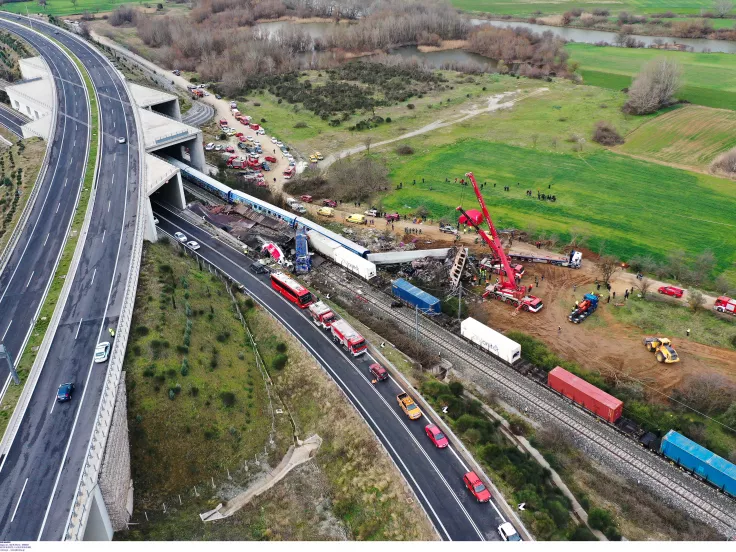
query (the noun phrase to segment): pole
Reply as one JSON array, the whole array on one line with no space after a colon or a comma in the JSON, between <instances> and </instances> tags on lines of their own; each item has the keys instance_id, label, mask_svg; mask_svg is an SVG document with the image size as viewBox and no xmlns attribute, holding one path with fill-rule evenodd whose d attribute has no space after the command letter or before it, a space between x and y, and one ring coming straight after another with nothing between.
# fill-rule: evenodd
<instances>
[{"instance_id":1,"label":"pole","mask_svg":"<svg viewBox=\"0 0 736 552\"><path fill-rule=\"evenodd\" d=\"M461 315L462 297L462 284L463 283L459 282L458 295L458 320L460 323L461 319Z\"/></svg>"},{"instance_id":2,"label":"pole","mask_svg":"<svg viewBox=\"0 0 736 552\"><path fill-rule=\"evenodd\" d=\"M415 305L415 341L418 341L419 321L418 311L418 307L419 306Z\"/></svg>"},{"instance_id":3,"label":"pole","mask_svg":"<svg viewBox=\"0 0 736 552\"><path fill-rule=\"evenodd\" d=\"M12 378L15 385L19 385L20 383L19 377L15 369L14 363L11 354L3 344L0 344L0 361L6 360L8 367L9 372Z\"/></svg>"}]
</instances>

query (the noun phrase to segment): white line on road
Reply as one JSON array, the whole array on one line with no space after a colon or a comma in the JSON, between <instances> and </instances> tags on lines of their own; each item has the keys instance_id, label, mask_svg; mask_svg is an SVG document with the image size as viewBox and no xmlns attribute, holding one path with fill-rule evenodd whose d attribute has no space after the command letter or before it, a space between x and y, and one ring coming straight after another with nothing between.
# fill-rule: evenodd
<instances>
[{"instance_id":1,"label":"white line on road","mask_svg":"<svg viewBox=\"0 0 736 552\"><path fill-rule=\"evenodd\" d=\"M111 201L108 202L108 207L107 211L109 212L110 211Z\"/></svg>"},{"instance_id":2,"label":"white line on road","mask_svg":"<svg viewBox=\"0 0 736 552\"><path fill-rule=\"evenodd\" d=\"M111 185L114 184L115 174L113 173L111 180Z\"/></svg>"},{"instance_id":3,"label":"white line on road","mask_svg":"<svg viewBox=\"0 0 736 552\"><path fill-rule=\"evenodd\" d=\"M80 320L77 331L75 336L75 340L77 339L81 328L81 326L83 319L80 319Z\"/></svg>"},{"instance_id":4,"label":"white line on road","mask_svg":"<svg viewBox=\"0 0 736 552\"><path fill-rule=\"evenodd\" d=\"M97 269L95 268L90 284L90 288L91 287L94 281L96 275L96 271Z\"/></svg>"},{"instance_id":5,"label":"white line on road","mask_svg":"<svg viewBox=\"0 0 736 552\"><path fill-rule=\"evenodd\" d=\"M105 236L106 234L106 230L104 230L103 233L102 240L101 238L101 243L104 243Z\"/></svg>"},{"instance_id":6,"label":"white line on road","mask_svg":"<svg viewBox=\"0 0 736 552\"><path fill-rule=\"evenodd\" d=\"M6 329L1 340L0 341L4 341L5 338L13 321L11 320Z\"/></svg>"},{"instance_id":7,"label":"white line on road","mask_svg":"<svg viewBox=\"0 0 736 552\"><path fill-rule=\"evenodd\" d=\"M0 392L0 403L10 384L11 379L11 375L9 374L1 391ZM0 471L2 471L2 465L0 465ZM3 463L4 465L4 460Z\"/></svg>"},{"instance_id":8,"label":"white line on road","mask_svg":"<svg viewBox=\"0 0 736 552\"><path fill-rule=\"evenodd\" d=\"M60 206L60 201L57 205L57 209L56 209L55 213L58 213Z\"/></svg>"},{"instance_id":9,"label":"white line on road","mask_svg":"<svg viewBox=\"0 0 736 552\"><path fill-rule=\"evenodd\" d=\"M49 415L51 415L55 406L55 405L57 402L57 396L55 393L52 402L52 406L49 412Z\"/></svg>"},{"instance_id":10,"label":"white line on road","mask_svg":"<svg viewBox=\"0 0 736 552\"><path fill-rule=\"evenodd\" d=\"M30 276L28 281L25 287L26 287L27 289L30 284L32 279L35 272L35 271L36 270L32 271L31 276Z\"/></svg>"},{"instance_id":11,"label":"white line on road","mask_svg":"<svg viewBox=\"0 0 736 552\"><path fill-rule=\"evenodd\" d=\"M68 181L68 177L66 178L65 178L63 187L66 187Z\"/></svg>"},{"instance_id":12,"label":"white line on road","mask_svg":"<svg viewBox=\"0 0 736 552\"><path fill-rule=\"evenodd\" d=\"M43 246L46 246L46 244L48 240L49 236L50 238L50 232L45 239Z\"/></svg>"},{"instance_id":13,"label":"white line on road","mask_svg":"<svg viewBox=\"0 0 736 552\"><path fill-rule=\"evenodd\" d=\"M11 523L13 522L15 517L21 500L28 481L28 478L26 478L17 503L10 521Z\"/></svg>"}]
</instances>

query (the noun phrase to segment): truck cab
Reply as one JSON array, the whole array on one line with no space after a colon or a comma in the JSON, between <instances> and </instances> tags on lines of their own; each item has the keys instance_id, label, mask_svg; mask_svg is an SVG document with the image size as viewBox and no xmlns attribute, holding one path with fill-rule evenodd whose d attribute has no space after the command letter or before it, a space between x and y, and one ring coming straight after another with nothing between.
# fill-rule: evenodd
<instances>
[{"instance_id":1,"label":"truck cab","mask_svg":"<svg viewBox=\"0 0 736 552\"><path fill-rule=\"evenodd\" d=\"M315 325L324 329L328 330L332 324L336 319L335 315L328 305L326 305L322 300L309 306L309 311Z\"/></svg>"},{"instance_id":2,"label":"truck cab","mask_svg":"<svg viewBox=\"0 0 736 552\"><path fill-rule=\"evenodd\" d=\"M414 401L413 398L408 395L408 393L404 392L397 395L397 400L401 408L406 415L412 420L419 419L422 415L422 413L418 406Z\"/></svg>"}]
</instances>

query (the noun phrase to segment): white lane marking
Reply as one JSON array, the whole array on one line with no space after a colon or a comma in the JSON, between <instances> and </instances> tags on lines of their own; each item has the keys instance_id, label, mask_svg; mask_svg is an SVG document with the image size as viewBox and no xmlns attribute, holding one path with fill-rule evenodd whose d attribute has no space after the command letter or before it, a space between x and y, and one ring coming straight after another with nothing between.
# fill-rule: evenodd
<instances>
[{"instance_id":1,"label":"white lane marking","mask_svg":"<svg viewBox=\"0 0 736 552\"><path fill-rule=\"evenodd\" d=\"M76 138L73 143L73 147L76 147Z\"/></svg>"},{"instance_id":2,"label":"white lane marking","mask_svg":"<svg viewBox=\"0 0 736 552\"><path fill-rule=\"evenodd\" d=\"M0 403L10 384L11 380L11 375L9 374L6 379L5 383L0 391ZM0 465L0 473L2 470L2 465ZM3 463L4 465L4 461L3 459Z\"/></svg>"},{"instance_id":3,"label":"white lane marking","mask_svg":"<svg viewBox=\"0 0 736 552\"><path fill-rule=\"evenodd\" d=\"M49 411L49 415L51 415L55 406L55 405L57 402L57 395L55 392L54 396L51 409ZM58 394L58 391L57 392Z\"/></svg>"},{"instance_id":4,"label":"white lane marking","mask_svg":"<svg viewBox=\"0 0 736 552\"><path fill-rule=\"evenodd\" d=\"M12 523L17 513L18 508L25 490L28 480L28 478L26 478L17 503L10 521Z\"/></svg>"},{"instance_id":5,"label":"white lane marking","mask_svg":"<svg viewBox=\"0 0 736 552\"><path fill-rule=\"evenodd\" d=\"M486 540L483 534L477 526L475 522L458 498L446 479L413 434L395 411L372 384L371 388L387 409L399 423L441 480L462 511L481 540ZM388 446L396 452L393 447L379 427L362 404L337 374L306 340L301 339L300 334L282 317L267 304L261 303L267 309L304 344L307 348L311 350L313 355L320 360L325 368L330 370L334 379L342 383L346 391L364 411L366 415L384 437ZM242 269L233 261L206 243L202 243L208 248L231 264ZM427 505L433 513L441 526L442 524L439 518L424 494L421 488L417 483L417 488L425 499ZM274 290L259 280L254 278L256 282L276 295ZM348 358L348 362L358 374L362 375L361 370ZM165 220L180 231L184 232L185 230L173 222L161 216ZM197 228L212 239L217 239L201 228ZM341 351L332 341L327 339L336 350ZM443 525L442 528L449 540L452 540ZM400 462L406 468L401 457L396 455ZM407 470L408 474L416 484L412 474ZM326 339L326 335L319 333ZM238 280L230 276L234 281ZM260 301L254 296L254 300ZM363 381L369 381L363 377Z\"/></svg>"},{"instance_id":6,"label":"white lane marking","mask_svg":"<svg viewBox=\"0 0 736 552\"><path fill-rule=\"evenodd\" d=\"M50 232L45 239L43 246L45 247L48 240L50 236Z\"/></svg>"},{"instance_id":7,"label":"white lane marking","mask_svg":"<svg viewBox=\"0 0 736 552\"><path fill-rule=\"evenodd\" d=\"M27 289L30 284L34 274L35 274L35 269L33 272L32 270L31 276L30 276L28 281L25 287L26 287Z\"/></svg>"},{"instance_id":8,"label":"white lane marking","mask_svg":"<svg viewBox=\"0 0 736 552\"><path fill-rule=\"evenodd\" d=\"M90 288L91 287L94 281L96 275L96 271L97 269L95 268L90 284Z\"/></svg>"},{"instance_id":9,"label":"white lane marking","mask_svg":"<svg viewBox=\"0 0 736 552\"><path fill-rule=\"evenodd\" d=\"M114 184L115 174L114 172L111 179L111 184Z\"/></svg>"},{"instance_id":10,"label":"white lane marking","mask_svg":"<svg viewBox=\"0 0 736 552\"><path fill-rule=\"evenodd\" d=\"M466 473L470 471L471 471L468 467L460 457L451 446L446 447L451 451L458 461L462 466Z\"/></svg>"},{"instance_id":11,"label":"white lane marking","mask_svg":"<svg viewBox=\"0 0 736 552\"><path fill-rule=\"evenodd\" d=\"M68 177L66 178L65 178L63 187L66 187L68 181Z\"/></svg>"},{"instance_id":12,"label":"white lane marking","mask_svg":"<svg viewBox=\"0 0 736 552\"><path fill-rule=\"evenodd\" d=\"M0 339L0 341L4 341L5 338L8 332L10 327L11 327L13 320L11 320L6 329L2 337L2 339Z\"/></svg>"},{"instance_id":13,"label":"white lane marking","mask_svg":"<svg viewBox=\"0 0 736 552\"><path fill-rule=\"evenodd\" d=\"M57 205L57 207L55 213L58 213L60 206L60 201Z\"/></svg>"},{"instance_id":14,"label":"white lane marking","mask_svg":"<svg viewBox=\"0 0 736 552\"><path fill-rule=\"evenodd\" d=\"M80 320L77 331L75 336L75 340L77 339L81 328L81 326L83 319L80 319Z\"/></svg>"},{"instance_id":15,"label":"white lane marking","mask_svg":"<svg viewBox=\"0 0 736 552\"><path fill-rule=\"evenodd\" d=\"M111 201L108 202L108 208L107 210L109 213L111 205Z\"/></svg>"},{"instance_id":16,"label":"white lane marking","mask_svg":"<svg viewBox=\"0 0 736 552\"><path fill-rule=\"evenodd\" d=\"M101 241L101 243L104 243L105 236L106 234L106 230L104 230L103 233Z\"/></svg>"}]
</instances>

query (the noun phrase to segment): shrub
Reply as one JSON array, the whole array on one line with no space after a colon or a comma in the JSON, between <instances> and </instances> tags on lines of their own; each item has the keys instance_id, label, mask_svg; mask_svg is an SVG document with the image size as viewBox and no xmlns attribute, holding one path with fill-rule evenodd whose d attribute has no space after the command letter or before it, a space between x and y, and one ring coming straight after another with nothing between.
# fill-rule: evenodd
<instances>
[{"instance_id":1,"label":"shrub","mask_svg":"<svg viewBox=\"0 0 736 552\"><path fill-rule=\"evenodd\" d=\"M245 301L245 305L247 309L252 309L255 305L254 301L250 298L247 298Z\"/></svg>"},{"instance_id":2,"label":"shrub","mask_svg":"<svg viewBox=\"0 0 736 552\"><path fill-rule=\"evenodd\" d=\"M577 525L569 538L570 541L596 541L598 540L595 536L586 526L582 525Z\"/></svg>"},{"instance_id":3,"label":"shrub","mask_svg":"<svg viewBox=\"0 0 736 552\"><path fill-rule=\"evenodd\" d=\"M288 356L285 354L279 354L272 360L272 369L279 370L283 369L288 361Z\"/></svg>"},{"instance_id":4,"label":"shrub","mask_svg":"<svg viewBox=\"0 0 736 552\"><path fill-rule=\"evenodd\" d=\"M189 372L189 365L188 360L189 359L185 358L182 360L181 369L180 371L182 376L187 376Z\"/></svg>"},{"instance_id":5,"label":"shrub","mask_svg":"<svg viewBox=\"0 0 736 552\"><path fill-rule=\"evenodd\" d=\"M169 399L173 401L175 398L175 393L173 389L169 389L168 394Z\"/></svg>"},{"instance_id":6,"label":"shrub","mask_svg":"<svg viewBox=\"0 0 736 552\"><path fill-rule=\"evenodd\" d=\"M285 353L287 350L287 346L285 343L281 342L279 342L276 346L276 351L280 353Z\"/></svg>"},{"instance_id":7,"label":"shrub","mask_svg":"<svg viewBox=\"0 0 736 552\"><path fill-rule=\"evenodd\" d=\"M614 523L612 515L607 510L600 508L592 508L588 515L588 524L594 529L604 531Z\"/></svg>"},{"instance_id":8,"label":"shrub","mask_svg":"<svg viewBox=\"0 0 736 552\"><path fill-rule=\"evenodd\" d=\"M713 172L721 171L731 175L736 174L736 147L730 150L721 154L712 162L710 167Z\"/></svg>"},{"instance_id":9,"label":"shrub","mask_svg":"<svg viewBox=\"0 0 736 552\"><path fill-rule=\"evenodd\" d=\"M596 123L592 140L604 146L613 146L623 144L624 140L616 130L611 123L604 121L600 121Z\"/></svg>"},{"instance_id":10,"label":"shrub","mask_svg":"<svg viewBox=\"0 0 736 552\"><path fill-rule=\"evenodd\" d=\"M413 103L409 103L408 105L407 103L407 107L410 111L411 110L415 109L415 105Z\"/></svg>"},{"instance_id":11,"label":"shrub","mask_svg":"<svg viewBox=\"0 0 736 552\"><path fill-rule=\"evenodd\" d=\"M386 123L391 123L392 121L391 117L386 117L385 120Z\"/></svg>"},{"instance_id":12,"label":"shrub","mask_svg":"<svg viewBox=\"0 0 736 552\"><path fill-rule=\"evenodd\" d=\"M149 333L149 328L144 325L140 325L135 328L135 331L136 335L143 337L143 336L147 336Z\"/></svg>"},{"instance_id":13,"label":"shrub","mask_svg":"<svg viewBox=\"0 0 736 552\"><path fill-rule=\"evenodd\" d=\"M458 381L452 381L448 386L450 391L453 395L457 397L461 397L462 396L464 391L464 387L462 383Z\"/></svg>"},{"instance_id":14,"label":"shrub","mask_svg":"<svg viewBox=\"0 0 736 552\"><path fill-rule=\"evenodd\" d=\"M405 144L398 146L396 149L396 153L399 155L411 155L414 153L414 149L410 146L406 144Z\"/></svg>"},{"instance_id":15,"label":"shrub","mask_svg":"<svg viewBox=\"0 0 736 552\"><path fill-rule=\"evenodd\" d=\"M294 128L299 129L303 128L307 128L307 123L300 121L301 122L297 122L294 126Z\"/></svg>"},{"instance_id":16,"label":"shrub","mask_svg":"<svg viewBox=\"0 0 736 552\"><path fill-rule=\"evenodd\" d=\"M196 398L198 396L199 392L199 388L195 386L192 386L189 391L189 393L191 396Z\"/></svg>"},{"instance_id":17,"label":"shrub","mask_svg":"<svg viewBox=\"0 0 736 552\"><path fill-rule=\"evenodd\" d=\"M236 397L234 393L230 392L222 392L220 395L222 402L225 407L232 407L236 401Z\"/></svg>"}]
</instances>

